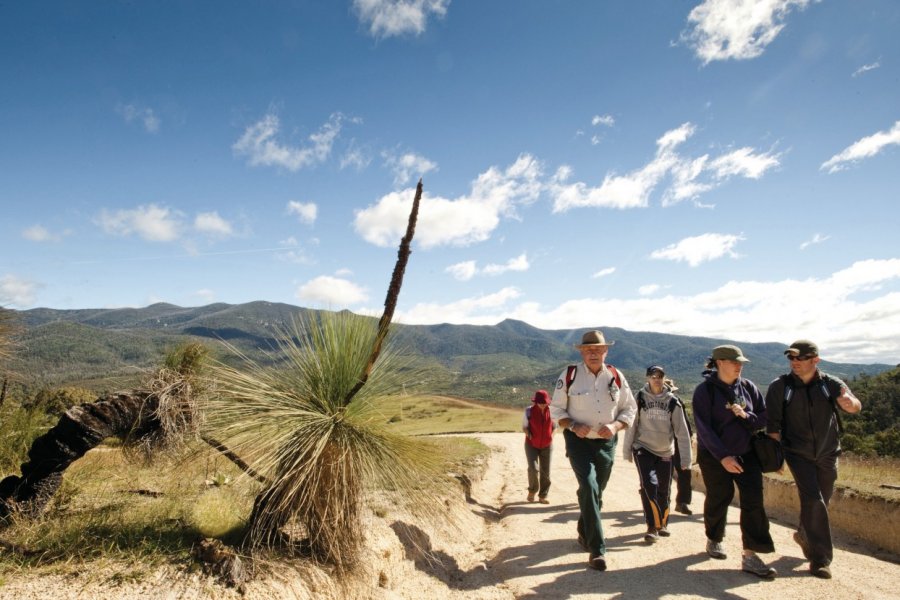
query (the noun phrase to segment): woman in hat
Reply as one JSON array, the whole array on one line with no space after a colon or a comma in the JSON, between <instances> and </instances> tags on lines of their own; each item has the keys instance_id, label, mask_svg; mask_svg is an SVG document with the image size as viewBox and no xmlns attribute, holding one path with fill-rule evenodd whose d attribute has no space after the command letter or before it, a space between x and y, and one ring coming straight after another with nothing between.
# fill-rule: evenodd
<instances>
[{"instance_id":1,"label":"woman in hat","mask_svg":"<svg viewBox=\"0 0 900 600\"><path fill-rule=\"evenodd\" d=\"M623 447L623 457L630 462L634 462L637 468L640 482L640 492L647 528L644 539L649 543L657 542L660 536L668 537L670 533L667 528L671 484L676 443L678 447L682 468L691 469L691 438L682 402L674 393L677 389L672 381L666 379L663 366L650 366L646 372L646 384L635 394L638 408L632 427L626 429Z\"/></svg>"},{"instance_id":2,"label":"woman in hat","mask_svg":"<svg viewBox=\"0 0 900 600\"><path fill-rule=\"evenodd\" d=\"M740 376L744 363L749 362L737 346L723 345L714 348L705 373L705 381L697 386L693 395L693 408L697 437L698 461L706 490L704 517L707 539L706 551L712 558L726 559L723 543L728 507L733 498L735 484L740 490L740 523L743 549L741 566L742 570L770 580L777 574L775 569L766 565L757 554L775 552L763 501L763 477L760 463L752 449L751 438L754 431L766 426L767 416L765 404L762 394L754 383Z\"/></svg>"},{"instance_id":3,"label":"woman in hat","mask_svg":"<svg viewBox=\"0 0 900 600\"><path fill-rule=\"evenodd\" d=\"M525 444L525 452L527 461L528 491L527 502L534 502L536 493L540 503L549 504L547 497L551 483L550 474L553 434L557 427L550 415L549 407L550 399L548 392L542 389L536 392L532 401L532 405L525 409L522 425L522 429L526 435Z\"/></svg>"}]
</instances>

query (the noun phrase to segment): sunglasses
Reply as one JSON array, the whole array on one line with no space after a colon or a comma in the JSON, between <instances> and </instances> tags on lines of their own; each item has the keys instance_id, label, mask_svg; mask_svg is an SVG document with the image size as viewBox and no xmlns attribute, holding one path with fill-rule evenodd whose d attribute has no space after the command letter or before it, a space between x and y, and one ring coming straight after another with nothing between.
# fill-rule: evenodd
<instances>
[{"instance_id":1,"label":"sunglasses","mask_svg":"<svg viewBox=\"0 0 900 600\"><path fill-rule=\"evenodd\" d=\"M809 360L814 357L810 356L789 356L787 357L790 362L800 361L800 362Z\"/></svg>"},{"instance_id":2,"label":"sunglasses","mask_svg":"<svg viewBox=\"0 0 900 600\"><path fill-rule=\"evenodd\" d=\"M664 376L655 374L648 377L651 379L663 379L663 377Z\"/></svg>"}]
</instances>

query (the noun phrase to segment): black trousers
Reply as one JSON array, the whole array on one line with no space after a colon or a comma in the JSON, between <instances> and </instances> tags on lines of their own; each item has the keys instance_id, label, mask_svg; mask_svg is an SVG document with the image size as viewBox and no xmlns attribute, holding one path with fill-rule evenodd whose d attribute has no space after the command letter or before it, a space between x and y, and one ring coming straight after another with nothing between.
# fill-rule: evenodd
<instances>
[{"instance_id":1,"label":"black trousers","mask_svg":"<svg viewBox=\"0 0 900 600\"><path fill-rule=\"evenodd\" d=\"M704 520L707 538L720 543L724 538L728 508L733 498L736 485L740 492L740 527L744 549L762 553L774 553L774 544L769 531L769 522L764 508L763 497L763 478L761 468L758 460L752 451L740 457L744 472L739 474L728 472L715 457L704 448L698 448L698 460L706 491L706 499L704 505Z\"/></svg>"},{"instance_id":2,"label":"black trousers","mask_svg":"<svg viewBox=\"0 0 900 600\"><path fill-rule=\"evenodd\" d=\"M800 536L805 539L809 552L809 559L812 564L825 566L830 565L833 557L833 550L828 510L828 504L833 493L837 474L837 455L823 457L816 461L807 460L788 453L786 457L786 461L795 481L800 501Z\"/></svg>"},{"instance_id":3,"label":"black trousers","mask_svg":"<svg viewBox=\"0 0 900 600\"><path fill-rule=\"evenodd\" d=\"M683 504L687 505L691 503L692 499L692 468L684 469L681 468L681 460L677 442L676 442L674 455L672 460L674 468L674 475L676 479L677 489L676 500L676 504Z\"/></svg>"}]
</instances>

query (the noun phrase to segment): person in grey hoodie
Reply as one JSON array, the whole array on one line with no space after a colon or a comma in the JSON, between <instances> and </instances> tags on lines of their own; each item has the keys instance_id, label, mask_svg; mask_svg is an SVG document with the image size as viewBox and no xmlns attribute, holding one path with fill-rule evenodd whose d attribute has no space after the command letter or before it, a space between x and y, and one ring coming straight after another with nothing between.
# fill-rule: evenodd
<instances>
[{"instance_id":1,"label":"person in grey hoodie","mask_svg":"<svg viewBox=\"0 0 900 600\"><path fill-rule=\"evenodd\" d=\"M636 394L638 409L633 425L626 430L623 446L624 459L636 465L640 483L640 494L648 530L643 539L649 543L656 543L660 536L667 537L671 534L667 528L673 467L673 457L677 442L682 468L689 469L691 464L691 439L682 401L673 393L677 390L671 380L666 380L663 367L654 365L646 370L647 383Z\"/></svg>"}]
</instances>

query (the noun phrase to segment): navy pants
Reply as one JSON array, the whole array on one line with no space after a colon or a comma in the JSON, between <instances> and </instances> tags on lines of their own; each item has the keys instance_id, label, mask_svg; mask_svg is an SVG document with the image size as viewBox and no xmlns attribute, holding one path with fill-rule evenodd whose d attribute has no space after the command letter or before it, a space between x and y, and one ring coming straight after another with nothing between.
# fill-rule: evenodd
<instances>
[{"instance_id":1,"label":"navy pants","mask_svg":"<svg viewBox=\"0 0 900 600\"><path fill-rule=\"evenodd\" d=\"M684 469L681 468L681 459L677 442L675 445L675 452L673 458L674 474L677 486L676 503L688 505L692 502L692 468Z\"/></svg>"},{"instance_id":2,"label":"navy pants","mask_svg":"<svg viewBox=\"0 0 900 600\"><path fill-rule=\"evenodd\" d=\"M640 482L639 490L648 529L659 529L667 527L669 512L670 491L673 465L671 457L661 457L645 449L640 448L632 450L634 461L638 471Z\"/></svg>"},{"instance_id":3,"label":"navy pants","mask_svg":"<svg viewBox=\"0 0 900 600\"><path fill-rule=\"evenodd\" d=\"M752 450L739 458L744 470L742 474L729 473L712 454L704 448L698 448L698 461L706 490L706 499L704 505L704 522L708 539L719 542L724 539L728 508L733 498L736 484L740 492L740 527L744 549L762 553L774 553L774 544L769 531L769 522L764 508L763 497L763 478L760 464Z\"/></svg>"},{"instance_id":4,"label":"navy pants","mask_svg":"<svg viewBox=\"0 0 900 600\"><path fill-rule=\"evenodd\" d=\"M566 444L566 452L578 483L577 493L580 511L577 529L579 535L584 541L592 555L602 555L607 552L601 522L602 494L608 482L613 465L617 436L610 439L598 439L580 438L570 430L564 430L564 437Z\"/></svg>"},{"instance_id":5,"label":"navy pants","mask_svg":"<svg viewBox=\"0 0 900 600\"><path fill-rule=\"evenodd\" d=\"M813 565L829 566L833 557L833 550L828 510L828 505L834 490L834 486L837 476L837 465L838 457L834 455L823 457L815 461L804 459L788 453L786 457L786 461L795 481L800 501L800 535L806 542L809 552L808 558Z\"/></svg>"}]
</instances>

